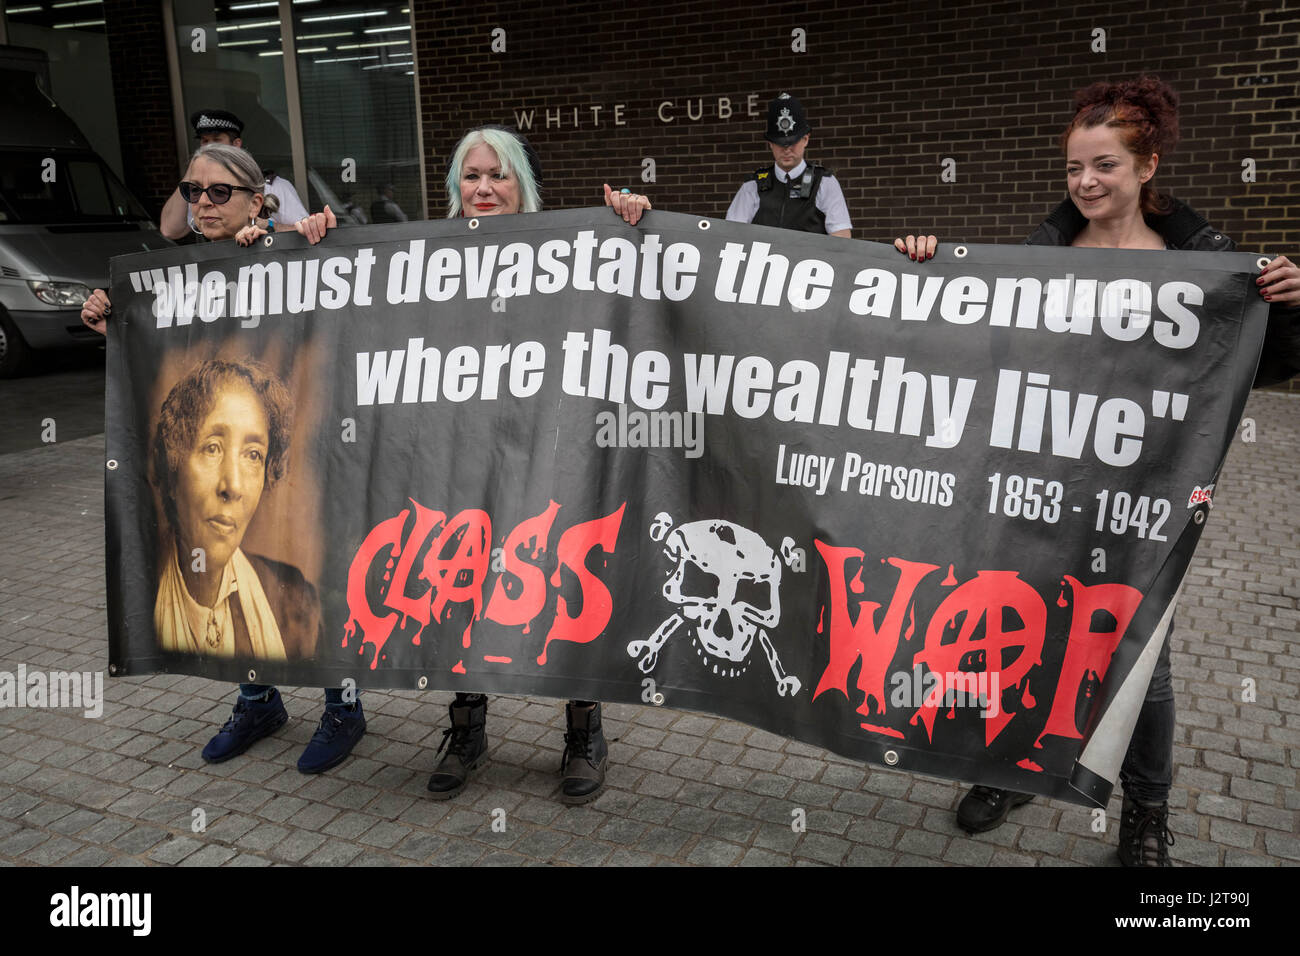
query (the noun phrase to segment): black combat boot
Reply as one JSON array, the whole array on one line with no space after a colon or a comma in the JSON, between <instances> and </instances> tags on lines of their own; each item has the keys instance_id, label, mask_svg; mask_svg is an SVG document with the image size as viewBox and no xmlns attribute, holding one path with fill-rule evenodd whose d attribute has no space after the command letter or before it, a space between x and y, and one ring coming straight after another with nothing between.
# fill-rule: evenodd
<instances>
[{"instance_id":1,"label":"black combat boot","mask_svg":"<svg viewBox=\"0 0 1300 956\"><path fill-rule=\"evenodd\" d=\"M481 694L471 695L459 694L449 708L452 725L446 732L437 752L447 751L428 781L428 789L434 799L450 799L463 789L471 771L486 761L487 741L485 728L486 710L486 696Z\"/></svg>"},{"instance_id":2,"label":"black combat boot","mask_svg":"<svg viewBox=\"0 0 1300 956\"><path fill-rule=\"evenodd\" d=\"M1123 802L1120 826L1118 856L1125 867L1171 867L1168 851L1168 847L1174 845L1175 840L1168 828L1168 803L1153 805L1141 804L1125 795Z\"/></svg>"},{"instance_id":3,"label":"black combat boot","mask_svg":"<svg viewBox=\"0 0 1300 956\"><path fill-rule=\"evenodd\" d=\"M1005 821L1010 810L1033 800L1033 795L979 785L975 785L967 794L959 804L957 812L957 822L962 829L971 834L986 832L995 828Z\"/></svg>"},{"instance_id":4,"label":"black combat boot","mask_svg":"<svg viewBox=\"0 0 1300 956\"><path fill-rule=\"evenodd\" d=\"M562 759L561 770L564 775L562 783L562 802L572 805L583 804L595 799L603 788L608 759L608 746L602 731L600 702L569 701L566 707L567 731L565 735L565 751Z\"/></svg>"}]
</instances>

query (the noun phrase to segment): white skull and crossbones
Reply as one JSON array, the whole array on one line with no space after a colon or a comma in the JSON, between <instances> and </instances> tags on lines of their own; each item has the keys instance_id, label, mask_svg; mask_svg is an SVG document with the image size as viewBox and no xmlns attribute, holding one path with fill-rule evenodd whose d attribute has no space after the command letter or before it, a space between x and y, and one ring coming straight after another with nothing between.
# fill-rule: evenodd
<instances>
[{"instance_id":1,"label":"white skull and crossbones","mask_svg":"<svg viewBox=\"0 0 1300 956\"><path fill-rule=\"evenodd\" d=\"M691 622L692 640L703 665L719 676L734 677L745 673L756 636L762 646L782 696L796 694L801 686L798 678L786 675L767 633L779 623L781 612L779 594L783 562L758 534L726 520L712 519L690 522L670 531L671 517L660 512L650 530L651 538L664 541L665 554L677 564L662 588L663 596L679 610L663 622L648 641L632 641L627 648L633 658L644 654L638 665L645 674L655 668L660 649L685 621ZM781 554L788 562L794 544L786 537Z\"/></svg>"}]
</instances>

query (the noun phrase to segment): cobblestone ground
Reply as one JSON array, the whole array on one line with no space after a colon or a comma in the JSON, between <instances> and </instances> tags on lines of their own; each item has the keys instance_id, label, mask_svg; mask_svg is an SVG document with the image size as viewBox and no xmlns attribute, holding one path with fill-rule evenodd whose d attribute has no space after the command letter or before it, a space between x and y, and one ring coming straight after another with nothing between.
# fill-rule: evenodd
<instances>
[{"instance_id":1,"label":"cobblestone ground","mask_svg":"<svg viewBox=\"0 0 1300 956\"><path fill-rule=\"evenodd\" d=\"M564 808L555 797L564 717L558 701L494 696L490 709L491 763L456 800L436 803L424 792L451 694L365 691L369 732L347 763L320 777L301 776L293 765L319 718L320 689L284 689L291 723L241 758L214 767L203 763L198 751L231 709L231 685L171 675L106 681L103 718L88 720L73 710L0 709L0 860L12 864L146 865L395 864L813 865L818 864L1114 865L1118 796L1108 809L1109 833L1093 833L1090 811L1043 798L1013 812L1007 824L987 835L969 838L953 824L961 785L873 768L727 720L666 709L611 704L606 723L613 759L607 792L586 808ZM1181 865L1295 864L1299 859L1300 696L1297 595L1300 537L1293 514L1300 495L1300 396L1257 393L1248 406L1257 441L1235 441L1177 614L1173 664L1178 710L1172 856ZM107 664L103 556L102 440L101 436L0 456L0 670L104 670ZM796 807L806 813L806 832L791 828ZM1252 679L1257 700L1242 703L1244 679ZM207 828L194 833L195 810L203 810Z\"/></svg>"}]
</instances>

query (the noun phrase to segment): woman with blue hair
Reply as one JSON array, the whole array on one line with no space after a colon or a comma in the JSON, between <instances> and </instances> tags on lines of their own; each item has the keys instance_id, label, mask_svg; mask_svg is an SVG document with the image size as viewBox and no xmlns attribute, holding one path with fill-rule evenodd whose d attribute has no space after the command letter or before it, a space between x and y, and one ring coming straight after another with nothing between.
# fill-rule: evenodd
<instances>
[{"instance_id":1,"label":"woman with blue hair","mask_svg":"<svg viewBox=\"0 0 1300 956\"><path fill-rule=\"evenodd\" d=\"M446 183L448 198L447 218L538 212L543 208L540 195L542 183L540 161L535 151L523 136L501 126L484 126L469 131L458 143L451 156ZM604 187L606 205L610 206L630 224L636 224L644 211L652 208L648 197L627 191L615 192L607 183Z\"/></svg>"},{"instance_id":2,"label":"woman with blue hair","mask_svg":"<svg viewBox=\"0 0 1300 956\"><path fill-rule=\"evenodd\" d=\"M503 127L487 126L468 131L452 152L447 178L448 218L489 216L541 211L541 173L539 157L525 138ZM562 781L561 800L568 804L583 804L595 799L602 789L608 763L608 748L602 729L600 702L571 700L566 705L565 748L561 763ZM450 708L451 727L446 730L438 752L446 752L429 780L428 789L435 799L449 799L465 788L470 772L483 763L487 753L486 722L487 697L480 693L458 692ZM605 203L632 225L652 206L646 196L613 190L605 184Z\"/></svg>"}]
</instances>

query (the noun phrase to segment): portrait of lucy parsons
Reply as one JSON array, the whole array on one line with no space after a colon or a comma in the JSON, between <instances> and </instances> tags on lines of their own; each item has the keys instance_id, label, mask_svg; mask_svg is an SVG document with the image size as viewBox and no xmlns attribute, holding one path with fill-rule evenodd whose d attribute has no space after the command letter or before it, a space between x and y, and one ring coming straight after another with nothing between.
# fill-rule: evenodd
<instances>
[{"instance_id":1,"label":"portrait of lucy parsons","mask_svg":"<svg viewBox=\"0 0 1300 956\"><path fill-rule=\"evenodd\" d=\"M241 544L263 497L287 474L294 401L281 379L254 360L211 359L194 367L172 387L162 405L152 445L152 471L166 520L154 617L156 635L162 650L218 657L287 660L314 656L322 625L317 591L295 566L242 551Z\"/></svg>"}]
</instances>

